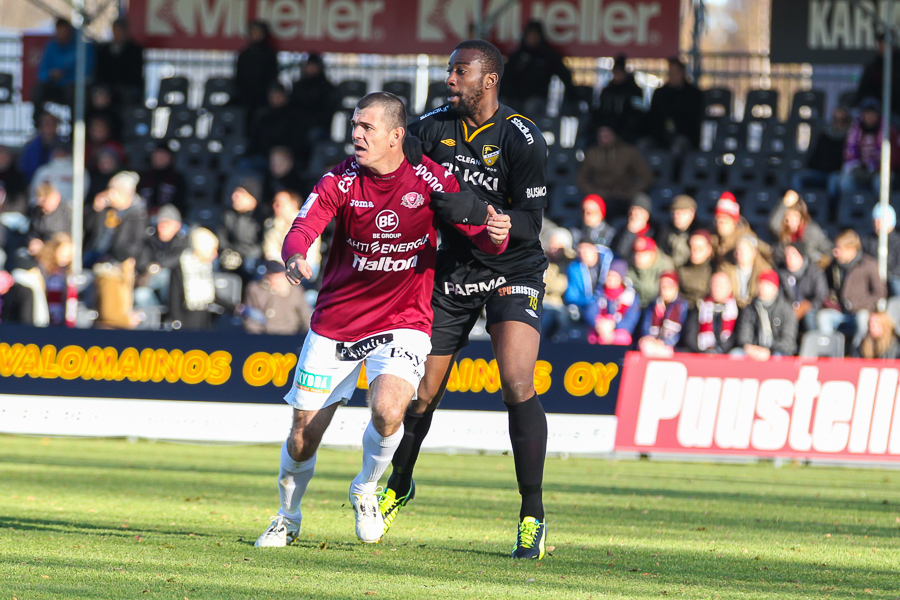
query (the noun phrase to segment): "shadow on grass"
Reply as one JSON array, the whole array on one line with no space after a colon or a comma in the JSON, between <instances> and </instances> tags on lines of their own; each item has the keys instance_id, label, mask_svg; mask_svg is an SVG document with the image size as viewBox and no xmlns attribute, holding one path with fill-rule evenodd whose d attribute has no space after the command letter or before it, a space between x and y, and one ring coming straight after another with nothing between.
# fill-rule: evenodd
<instances>
[{"instance_id":1,"label":"shadow on grass","mask_svg":"<svg viewBox=\"0 0 900 600\"><path fill-rule=\"evenodd\" d=\"M631 598L647 598L670 594L685 597L733 597L808 598L812 597L849 598L865 594L880 598L895 598L898 593L895 571L863 567L832 567L810 562L723 556L704 551L653 549L617 550L613 556L599 556L584 552L561 552L540 562L516 562L495 553L448 547L416 548L412 551L373 553L370 546L343 544L322 549L317 545L303 544L298 547L235 553L233 548L213 548L203 563L184 564L182 556L167 563L149 557L124 565L122 558L65 558L43 555L38 564L41 572L58 573L57 578L76 572L87 588L51 583L42 585L56 597L90 598L133 597L142 589L173 594L177 589L192 598L312 597L338 600L362 598L362 590L376 586L378 596L394 598L457 597L506 598L529 591L551 598L570 597L575 592L608 594ZM6 564L35 566L35 557L18 552L4 555ZM111 570L122 569L115 590L100 591ZM31 588L33 584L24 581L10 590ZM234 565L223 574L222 561ZM291 572L302 576L291 580ZM223 583L239 577L240 582Z\"/></svg>"},{"instance_id":2,"label":"shadow on grass","mask_svg":"<svg viewBox=\"0 0 900 600\"><path fill-rule=\"evenodd\" d=\"M147 535L151 534L201 538L210 537L209 534L198 533L194 531L186 531L179 529L168 529L156 527L142 527L138 522L130 521L127 528L68 520L58 520L16 517L0 516L0 529L6 529L22 531L40 531L73 534L71 533L85 534L95 536L110 537L133 538L137 535Z\"/></svg>"}]
</instances>

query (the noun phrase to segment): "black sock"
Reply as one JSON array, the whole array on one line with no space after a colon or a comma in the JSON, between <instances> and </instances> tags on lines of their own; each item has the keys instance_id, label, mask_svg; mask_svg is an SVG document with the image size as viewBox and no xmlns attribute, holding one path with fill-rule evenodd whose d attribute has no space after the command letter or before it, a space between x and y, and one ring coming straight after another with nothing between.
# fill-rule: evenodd
<instances>
[{"instance_id":1,"label":"black sock","mask_svg":"<svg viewBox=\"0 0 900 600\"><path fill-rule=\"evenodd\" d=\"M392 473L388 481L388 486L396 492L398 498L406 495L411 488L414 468L418 457L421 446L430 428L433 416L433 411L417 414L408 411L404 418L404 434L401 442L396 451L392 460Z\"/></svg>"},{"instance_id":2,"label":"black sock","mask_svg":"<svg viewBox=\"0 0 900 600\"><path fill-rule=\"evenodd\" d=\"M528 515L540 521L544 521L544 510L542 500L542 482L547 442L547 422L545 413L537 395L519 404L506 404L509 417L509 431L513 452L517 479L522 500L520 515L520 521Z\"/></svg>"}]
</instances>

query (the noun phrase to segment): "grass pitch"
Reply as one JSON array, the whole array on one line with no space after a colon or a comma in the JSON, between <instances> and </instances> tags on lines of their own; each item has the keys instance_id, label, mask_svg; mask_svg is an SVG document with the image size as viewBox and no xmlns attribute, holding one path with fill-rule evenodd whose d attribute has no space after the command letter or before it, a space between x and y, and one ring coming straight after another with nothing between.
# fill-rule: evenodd
<instances>
[{"instance_id":1,"label":"grass pitch","mask_svg":"<svg viewBox=\"0 0 900 600\"><path fill-rule=\"evenodd\" d=\"M386 540L376 546L357 544L346 490L360 463L359 452L322 451L305 504L302 538L288 549L256 549L252 545L278 507L275 484L279 447L206 447L127 441L43 439L0 436L0 600L57 598L312 599L662 598L900 598L900 472L761 465L722 465L549 459L546 470L545 491L551 555L538 563L509 560L517 514L513 459L509 456L422 456L417 473L419 497L404 509Z\"/></svg>"}]
</instances>

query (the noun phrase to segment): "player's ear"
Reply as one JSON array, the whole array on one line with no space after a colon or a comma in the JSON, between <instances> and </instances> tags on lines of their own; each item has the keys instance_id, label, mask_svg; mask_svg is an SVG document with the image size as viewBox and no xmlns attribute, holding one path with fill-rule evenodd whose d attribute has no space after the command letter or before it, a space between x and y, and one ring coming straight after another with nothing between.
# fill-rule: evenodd
<instances>
[{"instance_id":1,"label":"player's ear","mask_svg":"<svg viewBox=\"0 0 900 600\"><path fill-rule=\"evenodd\" d=\"M499 81L499 76L495 73L490 73L485 76L485 82L484 84L486 89L490 89L495 87Z\"/></svg>"},{"instance_id":2,"label":"player's ear","mask_svg":"<svg viewBox=\"0 0 900 600\"><path fill-rule=\"evenodd\" d=\"M392 134L391 145L392 147L400 144L405 133L405 128L399 127L393 130Z\"/></svg>"}]
</instances>

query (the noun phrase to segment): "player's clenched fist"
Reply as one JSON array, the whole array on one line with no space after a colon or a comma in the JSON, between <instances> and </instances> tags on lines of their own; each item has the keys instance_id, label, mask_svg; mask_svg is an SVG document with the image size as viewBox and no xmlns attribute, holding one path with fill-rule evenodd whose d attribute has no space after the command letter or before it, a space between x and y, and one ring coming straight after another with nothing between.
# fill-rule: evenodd
<instances>
[{"instance_id":1,"label":"player's clenched fist","mask_svg":"<svg viewBox=\"0 0 900 600\"><path fill-rule=\"evenodd\" d=\"M442 219L450 223L469 225L481 225L486 223L488 216L488 204L480 199L473 193L469 191L461 191L456 193L436 192L430 192L430 205L433 211Z\"/></svg>"},{"instance_id":2,"label":"player's clenched fist","mask_svg":"<svg viewBox=\"0 0 900 600\"><path fill-rule=\"evenodd\" d=\"M310 266L300 254L295 254L288 258L286 265L286 276L289 282L294 285L299 285L305 277L307 279L312 279L312 270Z\"/></svg>"},{"instance_id":3,"label":"player's clenched fist","mask_svg":"<svg viewBox=\"0 0 900 600\"><path fill-rule=\"evenodd\" d=\"M487 205L488 215L488 220L486 226L487 230L492 242L496 245L502 245L505 240L508 236L509 231L511 227L511 221L509 215L498 213L492 205Z\"/></svg>"}]
</instances>

